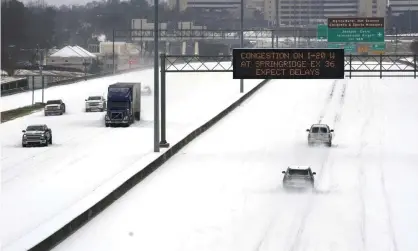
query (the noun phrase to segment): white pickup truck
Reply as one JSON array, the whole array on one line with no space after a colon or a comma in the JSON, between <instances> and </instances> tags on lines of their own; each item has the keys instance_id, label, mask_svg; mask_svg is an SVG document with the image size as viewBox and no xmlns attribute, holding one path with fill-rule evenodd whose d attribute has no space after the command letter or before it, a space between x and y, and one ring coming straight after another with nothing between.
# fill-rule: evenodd
<instances>
[{"instance_id":1,"label":"white pickup truck","mask_svg":"<svg viewBox=\"0 0 418 251\"><path fill-rule=\"evenodd\" d=\"M102 112L106 110L106 99L102 96L89 96L85 101L85 111L88 112L94 111L98 111Z\"/></svg>"}]
</instances>

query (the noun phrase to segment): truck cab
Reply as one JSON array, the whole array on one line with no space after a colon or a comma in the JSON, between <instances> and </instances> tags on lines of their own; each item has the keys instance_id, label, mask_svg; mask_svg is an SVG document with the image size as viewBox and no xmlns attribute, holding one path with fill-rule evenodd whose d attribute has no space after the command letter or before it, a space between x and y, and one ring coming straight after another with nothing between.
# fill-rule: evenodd
<instances>
[{"instance_id":1,"label":"truck cab","mask_svg":"<svg viewBox=\"0 0 418 251\"><path fill-rule=\"evenodd\" d=\"M109 86L108 90L107 103L107 112L105 116L105 127L114 126L123 126L127 127L134 123L135 120L140 120L141 98L141 83L117 83Z\"/></svg>"}]
</instances>

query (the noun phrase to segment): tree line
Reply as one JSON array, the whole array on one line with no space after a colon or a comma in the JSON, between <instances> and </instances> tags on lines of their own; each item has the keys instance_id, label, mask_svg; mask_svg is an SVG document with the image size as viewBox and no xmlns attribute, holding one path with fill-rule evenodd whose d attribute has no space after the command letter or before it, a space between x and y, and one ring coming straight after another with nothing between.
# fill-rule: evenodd
<instances>
[{"instance_id":1,"label":"tree line","mask_svg":"<svg viewBox=\"0 0 418 251\"><path fill-rule=\"evenodd\" d=\"M37 48L41 49L60 48L66 45L77 45L87 48L87 45L97 42L97 36L105 34L107 38L111 38L113 29L129 29L132 18L141 18L153 20L153 7L148 4L146 0L131 0L126 2L112 1L96 1L90 2L85 5L62 6L58 7L45 5L41 0L25 4L17 0L2 0L1 11L1 62L4 67L13 61L26 60L31 61L36 60L37 55L36 50ZM159 18L161 22L174 19L175 14L163 4L160 7L160 13Z\"/></svg>"},{"instance_id":2,"label":"tree line","mask_svg":"<svg viewBox=\"0 0 418 251\"><path fill-rule=\"evenodd\" d=\"M66 45L79 45L85 48L90 44L97 43L97 35L105 34L107 38L111 38L113 29L129 29L133 18L142 18L152 21L154 17L153 6L150 6L146 0L131 0L122 2L118 0L100 1L93 1L83 5L62 6L58 7L45 5L43 0L38 0L25 4L17 0L2 0L1 5L1 60L2 68L20 61L36 62L38 56L37 49L61 48ZM239 22L231 18L228 12L218 14L217 19L213 18L213 14L207 14L207 18L210 22L203 21L206 14L195 10L188 10L183 13L178 13L174 10L170 10L166 4L162 3L159 7L160 13L159 18L160 22L171 22L174 26L176 21L195 21L197 25L206 25L210 29L221 28L225 29L238 28ZM404 20L397 20L393 23L398 27L408 23L405 17ZM261 15L256 16L251 19L252 24L258 19L262 19ZM414 22L413 29L418 28Z\"/></svg>"}]
</instances>

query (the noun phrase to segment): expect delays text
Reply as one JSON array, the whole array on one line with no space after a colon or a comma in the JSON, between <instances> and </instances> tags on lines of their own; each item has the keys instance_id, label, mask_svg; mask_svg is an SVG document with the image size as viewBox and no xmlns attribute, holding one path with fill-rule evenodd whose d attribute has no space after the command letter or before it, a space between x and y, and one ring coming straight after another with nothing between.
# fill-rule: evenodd
<instances>
[{"instance_id":1,"label":"expect delays text","mask_svg":"<svg viewBox=\"0 0 418 251\"><path fill-rule=\"evenodd\" d=\"M247 61L241 61L241 67L246 68L255 68L255 74L258 76L319 76L320 74L321 61L309 60L301 60L279 61L256 61L255 62ZM253 62L255 65L252 65Z\"/></svg>"}]
</instances>

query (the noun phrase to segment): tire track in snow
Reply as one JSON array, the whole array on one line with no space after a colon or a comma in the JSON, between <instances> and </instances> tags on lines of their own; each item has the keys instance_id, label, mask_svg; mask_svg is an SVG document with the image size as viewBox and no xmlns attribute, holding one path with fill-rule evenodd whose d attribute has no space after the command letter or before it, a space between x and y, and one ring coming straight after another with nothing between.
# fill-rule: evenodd
<instances>
[{"instance_id":1,"label":"tire track in snow","mask_svg":"<svg viewBox=\"0 0 418 251\"><path fill-rule=\"evenodd\" d=\"M359 188L360 208L360 230L361 236L362 250L366 250L366 212L365 199L364 192L364 188L366 184L366 180L365 175L363 170L364 168L360 161L359 170L359 174L358 178L359 182ZM358 152L357 157L361 157L363 149L366 145L362 143L360 147L359 154ZM363 132L367 125L367 121L363 126Z\"/></svg>"},{"instance_id":2,"label":"tire track in snow","mask_svg":"<svg viewBox=\"0 0 418 251\"><path fill-rule=\"evenodd\" d=\"M384 171L383 170L382 160L382 156L380 156L380 161L379 166L381 173L381 180L380 178L381 183L381 187L384 199L388 217L388 223L389 233L391 237L392 246L391 250L395 251L399 251L397 242L396 235L393 223L392 209L389 196L386 188Z\"/></svg>"},{"instance_id":3,"label":"tire track in snow","mask_svg":"<svg viewBox=\"0 0 418 251\"><path fill-rule=\"evenodd\" d=\"M289 251L293 251L298 250L304 230L305 230L306 222L311 212L314 205L314 199L315 193L311 193L309 197L308 201L305 207L295 235L290 245ZM339 121L340 115L342 111L342 107L344 103L346 91L347 86L345 81L341 88L341 94L339 97L339 105L335 111L334 120L334 128ZM315 183L320 183L324 175L322 175L327 168L331 168L333 164L330 159L331 150L329 148L322 162L321 167L319 171L320 176L316 179ZM320 117L318 121L321 123L327 112L330 104L332 100L335 96L335 89L339 80L334 80L329 97L324 108L321 112Z\"/></svg>"},{"instance_id":4,"label":"tire track in snow","mask_svg":"<svg viewBox=\"0 0 418 251\"><path fill-rule=\"evenodd\" d=\"M340 121L341 117L342 109L344 105L345 101L346 92L347 86L347 82L344 82L342 88L340 96L340 106L337 108L339 108L334 117L334 125Z\"/></svg>"},{"instance_id":5,"label":"tire track in snow","mask_svg":"<svg viewBox=\"0 0 418 251\"><path fill-rule=\"evenodd\" d=\"M52 151L57 151L57 149L54 145L45 148L48 148L44 150L22 160L10 166L5 169L6 174L9 170L15 172L16 168L21 169L18 167L26 168L27 160L33 160L34 162L31 161L33 168L33 164L39 166L43 164L48 162L57 160L57 156L52 154ZM2 180L2 186L12 181L21 176L23 172L18 172L10 177ZM96 133L84 138L87 140L99 137L105 134L108 130L101 130ZM67 143L72 142L80 138L75 136L70 138L62 143ZM77 149L78 146L85 143L80 141L72 145L72 148ZM50 155L45 158L45 157L46 154ZM26 173L25 171L23 174L24 176ZM74 155L74 152L70 153ZM40 160L36 160L37 157Z\"/></svg>"},{"instance_id":6,"label":"tire track in snow","mask_svg":"<svg viewBox=\"0 0 418 251\"><path fill-rule=\"evenodd\" d=\"M367 250L367 234L366 229L367 225L366 216L366 208L365 197L364 192L365 194L364 188L366 185L366 177L364 171L364 166L361 160L359 161L358 168L358 182L359 186L358 190L358 194L360 201L360 231L361 237L362 250ZM366 119L363 124L361 128L360 135L361 140L356 158L360 160L362 158L364 149L367 145L367 141L363 140L366 132L370 124L370 119L373 115L373 109L371 109L366 117ZM359 93L361 98L365 93L371 93L366 91L362 88ZM365 97L371 99L374 97ZM367 83L367 87L368 85L370 83Z\"/></svg>"},{"instance_id":7,"label":"tire track in snow","mask_svg":"<svg viewBox=\"0 0 418 251\"><path fill-rule=\"evenodd\" d=\"M11 243L16 242L16 241L21 239L25 236L28 235L33 232L38 228L44 225L58 217L66 212L86 198L94 192L114 178L116 176L126 170L124 168L123 170L119 170L118 172L111 176L103 180L98 184L86 192L82 193L84 194L79 194L73 201L73 202L58 210L53 214L44 219L36 225L27 230L19 236L8 242ZM145 157L141 154L140 156L127 160L124 165L128 168L132 166L136 163L140 161Z\"/></svg>"},{"instance_id":8,"label":"tire track in snow","mask_svg":"<svg viewBox=\"0 0 418 251\"><path fill-rule=\"evenodd\" d=\"M53 143L53 144L45 148L38 152L35 152L31 155L21 159L17 162L10 166L4 169L2 169L6 171L27 162L28 160L33 159L37 157L39 157L45 154L49 154L50 151L52 151L56 150L55 146L62 145L60 144ZM73 136L68 138L64 141L61 143L69 143L74 141L75 140L79 140L80 138L79 134ZM104 131L98 131L97 133L93 134L86 134L80 133L84 135L90 135L85 139L91 139L104 133ZM79 142L74 145L77 146L85 142ZM21 146L17 146L15 147L19 147Z\"/></svg>"},{"instance_id":9,"label":"tire track in snow","mask_svg":"<svg viewBox=\"0 0 418 251\"><path fill-rule=\"evenodd\" d=\"M318 121L318 123L321 123L326 114L327 111L329 107L329 105L334 96L336 86L338 82L338 80L334 80L332 84L330 92L322 110L321 109L320 115Z\"/></svg>"},{"instance_id":10,"label":"tire track in snow","mask_svg":"<svg viewBox=\"0 0 418 251\"><path fill-rule=\"evenodd\" d=\"M309 195L309 198L305 207L295 235L290 245L289 251L293 251L298 250L300 243L301 238L304 232L306 224L306 221L311 212L314 205L314 200L315 192L314 192ZM328 151L322 163L319 173L322 174L326 167L330 167L332 166L328 165L329 161L330 151ZM318 179L316 179L315 183L319 183L321 180L323 176L319 175Z\"/></svg>"},{"instance_id":11,"label":"tire track in snow","mask_svg":"<svg viewBox=\"0 0 418 251\"><path fill-rule=\"evenodd\" d=\"M380 180L382 193L384 198L386 208L388 217L388 226L392 244L392 248L391 250L395 251L399 250L397 242L396 235L393 223L393 216L392 209L390 201L390 198L386 188L385 177L383 165L384 154L383 149L383 137L384 137L386 133L383 126L381 128L380 126L380 131L379 135L380 135L379 145L380 149L379 154L379 163L378 165L381 176ZM379 123L383 125L387 123ZM382 101L382 98L378 99Z\"/></svg>"},{"instance_id":12,"label":"tire track in snow","mask_svg":"<svg viewBox=\"0 0 418 251\"><path fill-rule=\"evenodd\" d=\"M336 87L337 87L338 80L334 80L331 86L329 93L326 98L324 106L321 111L319 115L318 123L321 123L322 120L325 116L328 110L330 104L334 96ZM256 243L255 247L253 250L257 251L261 251L264 245L269 238L269 235L274 227L276 222L276 217L274 217L270 222L266 228L262 237L260 241ZM308 215L310 210L310 206L313 196L311 195L307 204L305 207L303 214L302 220L303 221L299 223L299 226L297 231L297 235L301 235L305 219L306 219ZM327 160L329 154L329 150L322 161L321 170L323 169L325 161ZM296 223L292 224L296 226Z\"/></svg>"},{"instance_id":13,"label":"tire track in snow","mask_svg":"<svg viewBox=\"0 0 418 251\"><path fill-rule=\"evenodd\" d=\"M367 245L367 233L366 229L367 225L366 208L366 199L364 194L366 192L364 188L367 184L366 180L366 176L364 172L364 168L365 168L361 159L363 155L363 150L368 144L364 138L367 130L370 130L371 118L375 116L374 106L367 106L371 108L362 128L361 133L362 142L361 142L357 156L360 160L359 167L359 195L361 204L360 221L361 237L363 246L363 250L368 250ZM392 211L390 203L390 199L386 189L384 172L383 165L383 160L384 156L383 151L383 142L382 137L384 137L385 131L381 125L386 124L381 122L379 124L379 157L377 165L378 171L380 175L378 183L380 184L380 188L382 195L384 205L382 205L386 208L387 220L387 226L390 238L390 240L392 247L388 250L395 251L399 251L397 243L396 236L393 225L392 215ZM369 94L364 98L369 99L369 102L374 103L376 100L381 102L382 98L375 98L374 90L370 90L364 91L361 92ZM367 88L373 88L372 83L367 83ZM375 130L372 127L371 130Z\"/></svg>"},{"instance_id":14,"label":"tire track in snow","mask_svg":"<svg viewBox=\"0 0 418 251\"><path fill-rule=\"evenodd\" d=\"M307 219L313 207L314 193L311 193L302 211L302 217L295 217L292 226L297 226L296 231L289 231L290 236L286 239L291 241L289 250L293 251L297 249L304 231ZM325 102L324 106L321 111L319 115L318 123L321 123L329 111L330 103L334 100L337 86L339 82L338 80L334 80L332 84L331 88ZM252 250L259 251L263 250L263 246L269 238L269 235L277 222L274 218L267 227L264 233L262 239L254 246L256 247ZM332 166L333 162L330 161L330 149L327 149L326 153L321 161L322 164L318 173L322 174L326 167ZM345 95L346 84L342 85L339 105L343 105L344 101ZM317 182L321 180L322 175L318 175ZM276 236L271 238L277 238ZM338 111L341 112L341 110Z\"/></svg>"}]
</instances>

